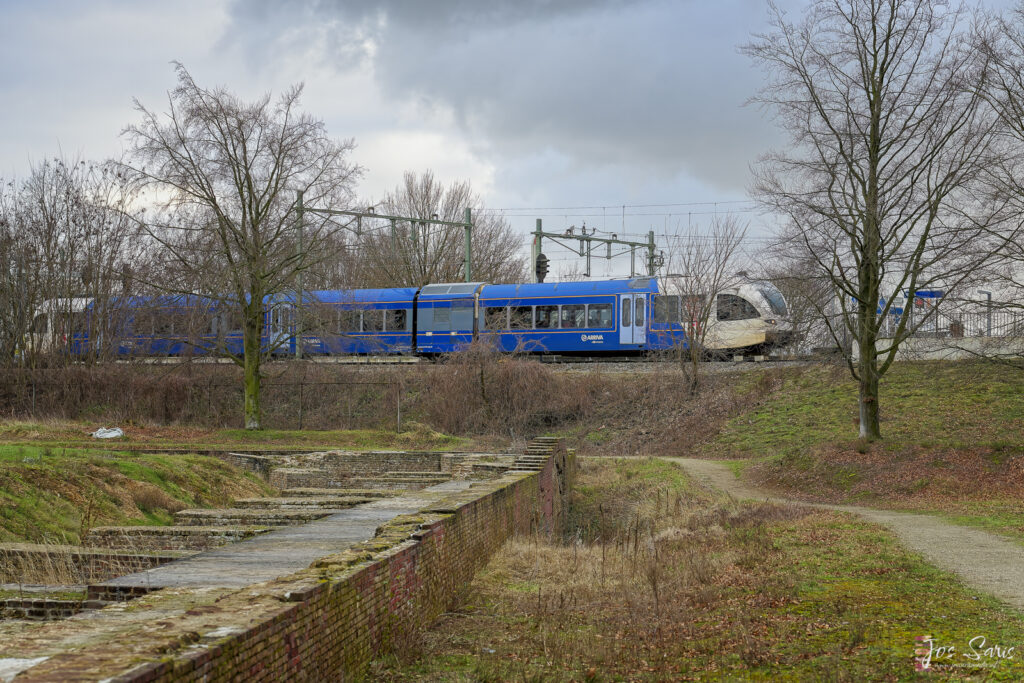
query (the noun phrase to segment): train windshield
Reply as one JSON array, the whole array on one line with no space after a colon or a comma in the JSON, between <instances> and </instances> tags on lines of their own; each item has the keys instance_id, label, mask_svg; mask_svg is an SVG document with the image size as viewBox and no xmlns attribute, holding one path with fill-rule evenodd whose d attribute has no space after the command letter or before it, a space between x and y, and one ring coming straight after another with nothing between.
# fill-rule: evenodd
<instances>
[{"instance_id":1,"label":"train windshield","mask_svg":"<svg viewBox=\"0 0 1024 683\"><path fill-rule=\"evenodd\" d=\"M758 288L759 293L766 299L773 313L778 316L787 316L787 309L785 301L781 293L773 287L767 287L763 286Z\"/></svg>"}]
</instances>

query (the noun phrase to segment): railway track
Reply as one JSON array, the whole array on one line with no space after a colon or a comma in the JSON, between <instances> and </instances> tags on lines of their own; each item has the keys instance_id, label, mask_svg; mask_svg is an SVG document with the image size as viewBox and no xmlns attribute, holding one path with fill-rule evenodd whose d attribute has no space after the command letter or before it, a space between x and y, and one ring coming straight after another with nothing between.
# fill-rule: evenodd
<instances>
[{"instance_id":1,"label":"railway track","mask_svg":"<svg viewBox=\"0 0 1024 683\"><path fill-rule=\"evenodd\" d=\"M535 358L543 364L581 366L621 365L644 366L661 366L677 363L678 359L670 359L654 356L584 356L540 355ZM436 361L429 358L417 356L313 356L301 360L307 362L329 365L393 366L429 364ZM739 354L726 357L718 357L702 361L703 364L718 366L730 366L748 364L788 364L809 362L809 359L801 357L757 354ZM188 363L201 364L233 364L233 360L226 358L216 358L158 357L113 361L119 364L175 365ZM293 358L276 358L271 362L290 362Z\"/></svg>"}]
</instances>

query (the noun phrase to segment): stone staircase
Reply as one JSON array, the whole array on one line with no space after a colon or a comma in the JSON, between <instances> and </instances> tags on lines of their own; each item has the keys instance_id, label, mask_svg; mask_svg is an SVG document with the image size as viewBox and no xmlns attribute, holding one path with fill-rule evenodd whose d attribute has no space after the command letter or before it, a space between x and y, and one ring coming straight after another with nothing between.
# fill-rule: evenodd
<instances>
[{"instance_id":1,"label":"stone staircase","mask_svg":"<svg viewBox=\"0 0 1024 683\"><path fill-rule=\"evenodd\" d=\"M319 508L313 509L282 509L278 508L264 509L236 508L224 508L220 509L197 509L183 510L174 514L175 526L198 526L202 527L215 526L269 526L273 527L299 525L328 516L336 510Z\"/></svg>"},{"instance_id":2,"label":"stone staircase","mask_svg":"<svg viewBox=\"0 0 1024 683\"><path fill-rule=\"evenodd\" d=\"M531 441L527 446L524 453L518 456L510 471L540 471L553 454L556 447L561 440L557 437L538 437Z\"/></svg>"}]
</instances>

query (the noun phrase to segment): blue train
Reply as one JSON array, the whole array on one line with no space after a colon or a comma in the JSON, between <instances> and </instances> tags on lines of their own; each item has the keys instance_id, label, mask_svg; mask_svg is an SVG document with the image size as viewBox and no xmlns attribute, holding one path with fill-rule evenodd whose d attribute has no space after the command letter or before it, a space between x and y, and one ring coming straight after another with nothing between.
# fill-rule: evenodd
<instances>
[{"instance_id":1,"label":"blue train","mask_svg":"<svg viewBox=\"0 0 1024 683\"><path fill-rule=\"evenodd\" d=\"M576 355L622 354L668 348L683 341L684 336L678 315L652 320L658 289L654 277L622 280L527 284L454 283L410 288L309 292L303 315L311 318L303 324L303 351L312 355L331 354L410 353L432 355L453 352L479 340L500 351ZM296 338L292 336L284 353L294 353Z\"/></svg>"},{"instance_id":2,"label":"blue train","mask_svg":"<svg viewBox=\"0 0 1024 683\"><path fill-rule=\"evenodd\" d=\"M383 354L437 355L460 350L479 340L499 351L593 356L634 354L667 349L686 343L680 296L659 293L655 277L595 281L525 284L452 283L406 288L306 291L301 312L296 310L294 296L274 295L264 300L263 349L278 355L296 354L296 326L301 325L304 356ZM61 336L72 353L109 349L119 356L181 356L243 351L239 311L202 297L135 297L110 303L102 314L89 299L67 300L50 312L50 331L73 320ZM711 322L721 348L736 348L727 341L731 334L748 346L780 338L786 306L773 287L765 284L717 294ZM46 331L48 314L44 313L35 328ZM45 349L46 339L38 339L36 348ZM742 326L743 335L728 331ZM57 314L56 308L74 309Z\"/></svg>"}]
</instances>

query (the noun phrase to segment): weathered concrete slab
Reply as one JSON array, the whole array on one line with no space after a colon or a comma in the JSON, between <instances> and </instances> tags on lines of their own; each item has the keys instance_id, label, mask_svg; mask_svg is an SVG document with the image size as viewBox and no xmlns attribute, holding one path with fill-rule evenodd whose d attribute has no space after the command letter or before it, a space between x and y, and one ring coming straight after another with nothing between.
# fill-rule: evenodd
<instances>
[{"instance_id":1,"label":"weathered concrete slab","mask_svg":"<svg viewBox=\"0 0 1024 683\"><path fill-rule=\"evenodd\" d=\"M233 503L234 508L257 509L304 509L308 508L343 509L371 502L378 499L374 497L349 496L290 496L292 497L266 498L252 498L236 499Z\"/></svg>"},{"instance_id":2,"label":"weathered concrete slab","mask_svg":"<svg viewBox=\"0 0 1024 683\"><path fill-rule=\"evenodd\" d=\"M269 510L238 508L225 508L221 509L192 509L175 512L175 524L181 526L235 525L258 526L274 526L299 525L331 514L334 509L291 509L287 510L273 509Z\"/></svg>"},{"instance_id":3,"label":"weathered concrete slab","mask_svg":"<svg viewBox=\"0 0 1024 683\"><path fill-rule=\"evenodd\" d=\"M402 492L394 489L366 488L293 488L282 490L281 495L285 497L305 497L356 496L370 498L386 498L399 496Z\"/></svg>"},{"instance_id":4,"label":"weathered concrete slab","mask_svg":"<svg viewBox=\"0 0 1024 683\"><path fill-rule=\"evenodd\" d=\"M335 513L322 519L298 526L284 527L251 539L208 551L161 567L118 578L101 585L112 590L127 589L153 590L168 587L240 587L274 579L306 568L315 560L340 551L354 543L372 538L378 526L399 515L417 512L449 494L469 487L471 482L448 482L403 496L379 500ZM99 587L90 587L90 594L99 593Z\"/></svg>"}]
</instances>

